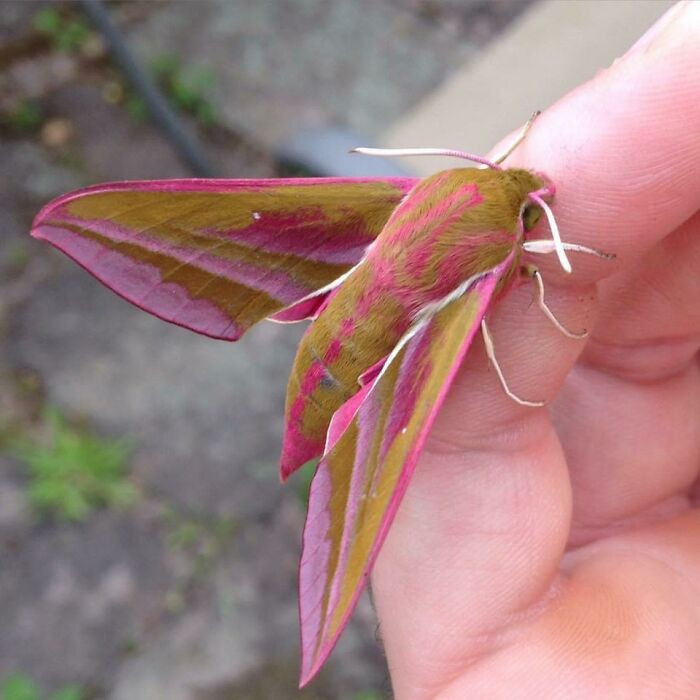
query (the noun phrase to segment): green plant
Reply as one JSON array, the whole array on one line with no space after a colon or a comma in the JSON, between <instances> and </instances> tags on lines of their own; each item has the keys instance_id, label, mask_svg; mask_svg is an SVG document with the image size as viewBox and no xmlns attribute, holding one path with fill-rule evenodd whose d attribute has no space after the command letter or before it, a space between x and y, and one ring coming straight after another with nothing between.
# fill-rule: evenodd
<instances>
[{"instance_id":1,"label":"green plant","mask_svg":"<svg viewBox=\"0 0 700 700\"><path fill-rule=\"evenodd\" d=\"M83 690L80 686L72 684L64 687L56 692L49 695L43 694L37 684L30 678L24 674L18 672L6 676L0 685L0 700L40 700L45 697L48 700L84 700L85 694Z\"/></svg>"},{"instance_id":2,"label":"green plant","mask_svg":"<svg viewBox=\"0 0 700 700\"><path fill-rule=\"evenodd\" d=\"M178 109L194 116L202 126L210 126L216 122L216 113L210 98L211 93L216 83L214 73L210 69L202 67L184 67L178 57L171 54L163 54L153 59L151 63L151 69L157 80L164 90L170 102Z\"/></svg>"},{"instance_id":3,"label":"green plant","mask_svg":"<svg viewBox=\"0 0 700 700\"><path fill-rule=\"evenodd\" d=\"M29 260L29 249L25 240L22 239L8 242L8 248L6 256L6 271L10 274L14 274L21 273L26 267Z\"/></svg>"},{"instance_id":4,"label":"green plant","mask_svg":"<svg viewBox=\"0 0 700 700\"><path fill-rule=\"evenodd\" d=\"M180 570L180 575L173 588L164 595L163 604L166 610L173 614L180 614L186 605L188 597L194 585L209 574L222 551L229 545L236 529L236 522L230 517L213 515L181 512L167 505L162 513L165 543L169 550L181 557L181 562L185 564Z\"/></svg>"},{"instance_id":5,"label":"green plant","mask_svg":"<svg viewBox=\"0 0 700 700\"><path fill-rule=\"evenodd\" d=\"M206 565L214 554L219 551L229 543L235 531L236 524L234 520L228 517L200 515L185 515L172 510L166 513L164 519L166 528L165 541L168 548L174 551L182 551L193 555L196 562Z\"/></svg>"},{"instance_id":6,"label":"green plant","mask_svg":"<svg viewBox=\"0 0 700 700\"><path fill-rule=\"evenodd\" d=\"M311 482L315 473L318 463L318 459L313 459L302 466L292 477L294 489L297 496L302 505L306 508L308 505L309 491Z\"/></svg>"},{"instance_id":7,"label":"green plant","mask_svg":"<svg viewBox=\"0 0 700 700\"><path fill-rule=\"evenodd\" d=\"M85 700L85 692L80 686L74 685L70 685L63 688L49 696L49 700Z\"/></svg>"},{"instance_id":8,"label":"green plant","mask_svg":"<svg viewBox=\"0 0 700 700\"><path fill-rule=\"evenodd\" d=\"M0 700L40 700L40 691L37 685L29 678L21 673L14 673L5 677L0 687Z\"/></svg>"},{"instance_id":9,"label":"green plant","mask_svg":"<svg viewBox=\"0 0 700 700\"><path fill-rule=\"evenodd\" d=\"M12 108L3 115L2 120L10 131L17 134L26 134L34 132L40 127L44 120L44 116L38 104L31 100L21 100Z\"/></svg>"},{"instance_id":10,"label":"green plant","mask_svg":"<svg viewBox=\"0 0 700 700\"><path fill-rule=\"evenodd\" d=\"M40 9L34 13L32 23L35 30L47 37L55 49L66 52L73 52L81 49L90 35L90 28L82 19L78 18L65 16L54 7L48 6Z\"/></svg>"},{"instance_id":11,"label":"green plant","mask_svg":"<svg viewBox=\"0 0 700 700\"><path fill-rule=\"evenodd\" d=\"M53 515L62 519L77 521L85 520L97 507L126 507L133 503L137 495L135 487L127 478L127 459L131 448L124 440L112 441L92 436L71 428L57 410L47 410L45 416L50 438L46 442L23 440L16 442L12 450L24 463L29 478L28 495L30 502L40 515Z\"/></svg>"},{"instance_id":12,"label":"green plant","mask_svg":"<svg viewBox=\"0 0 700 700\"><path fill-rule=\"evenodd\" d=\"M168 102L177 110L193 116L203 128L216 124L217 116L210 96L216 83L214 72L207 68L183 66L179 58L171 54L163 54L154 58L150 64L150 69ZM123 86L124 94L123 104L132 120L138 123L144 122L148 117L148 110L144 101L127 86Z\"/></svg>"},{"instance_id":13,"label":"green plant","mask_svg":"<svg viewBox=\"0 0 700 700\"><path fill-rule=\"evenodd\" d=\"M188 549L197 543L204 533L204 529L202 525L193 521L187 520L175 526L173 530L168 533L166 537L167 546L171 549L178 550Z\"/></svg>"},{"instance_id":14,"label":"green plant","mask_svg":"<svg viewBox=\"0 0 700 700\"><path fill-rule=\"evenodd\" d=\"M382 700L383 696L378 690L371 689L369 690L361 691L354 694L352 700Z\"/></svg>"},{"instance_id":15,"label":"green plant","mask_svg":"<svg viewBox=\"0 0 700 700\"><path fill-rule=\"evenodd\" d=\"M129 115L134 122L139 123L145 122L148 116L148 110L144 101L139 97L130 93L126 99L125 103L126 109Z\"/></svg>"}]
</instances>

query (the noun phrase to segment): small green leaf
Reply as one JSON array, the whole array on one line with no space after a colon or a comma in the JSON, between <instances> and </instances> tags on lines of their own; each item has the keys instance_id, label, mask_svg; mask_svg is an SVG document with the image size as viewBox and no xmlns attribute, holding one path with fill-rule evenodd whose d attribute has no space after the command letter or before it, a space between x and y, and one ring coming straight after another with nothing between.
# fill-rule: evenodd
<instances>
[{"instance_id":1,"label":"small green leaf","mask_svg":"<svg viewBox=\"0 0 700 700\"><path fill-rule=\"evenodd\" d=\"M40 700L40 691L38 687L32 680L22 673L14 673L5 677L0 686L0 700Z\"/></svg>"},{"instance_id":2,"label":"small green leaf","mask_svg":"<svg viewBox=\"0 0 700 700\"><path fill-rule=\"evenodd\" d=\"M153 58L150 64L152 71L156 77L161 78L176 73L180 68L180 59L176 56L172 54L162 54Z\"/></svg>"},{"instance_id":3,"label":"small green leaf","mask_svg":"<svg viewBox=\"0 0 700 700\"><path fill-rule=\"evenodd\" d=\"M62 21L59 13L54 7L48 6L42 8L33 14L32 24L35 29L43 34L52 35L56 33L59 29Z\"/></svg>"},{"instance_id":4,"label":"small green leaf","mask_svg":"<svg viewBox=\"0 0 700 700\"><path fill-rule=\"evenodd\" d=\"M197 94L188 83L179 78L174 78L170 84L170 94L175 103L181 108L185 110L190 110L194 108L197 102L198 98Z\"/></svg>"},{"instance_id":5,"label":"small green leaf","mask_svg":"<svg viewBox=\"0 0 700 700\"><path fill-rule=\"evenodd\" d=\"M216 114L212 105L207 102L200 102L197 106L195 112L197 118L202 125L206 126L210 126L216 122Z\"/></svg>"},{"instance_id":6,"label":"small green leaf","mask_svg":"<svg viewBox=\"0 0 700 700\"><path fill-rule=\"evenodd\" d=\"M10 129L15 132L21 134L25 134L33 132L37 130L44 120L44 116L39 106L36 102L29 100L23 100L18 103L8 112L4 118Z\"/></svg>"},{"instance_id":7,"label":"small green leaf","mask_svg":"<svg viewBox=\"0 0 700 700\"><path fill-rule=\"evenodd\" d=\"M180 524L171 532L169 532L166 538L167 546L172 549L178 550L187 549L196 543L202 534L203 528L199 524L192 521L185 521Z\"/></svg>"},{"instance_id":8,"label":"small green leaf","mask_svg":"<svg viewBox=\"0 0 700 700\"><path fill-rule=\"evenodd\" d=\"M85 700L86 695L83 689L77 685L70 685L63 688L49 696L49 700Z\"/></svg>"},{"instance_id":9,"label":"small green leaf","mask_svg":"<svg viewBox=\"0 0 700 700\"><path fill-rule=\"evenodd\" d=\"M56 35L55 40L56 47L62 51L69 52L79 49L89 36L89 28L80 20L68 20Z\"/></svg>"},{"instance_id":10,"label":"small green leaf","mask_svg":"<svg viewBox=\"0 0 700 700\"><path fill-rule=\"evenodd\" d=\"M371 689L369 690L361 691L354 694L352 700L383 700L383 695L377 690Z\"/></svg>"},{"instance_id":11,"label":"small green leaf","mask_svg":"<svg viewBox=\"0 0 700 700\"><path fill-rule=\"evenodd\" d=\"M135 96L130 96L126 101L126 108L131 119L137 123L144 123L148 117L148 111L144 101L140 98Z\"/></svg>"}]
</instances>

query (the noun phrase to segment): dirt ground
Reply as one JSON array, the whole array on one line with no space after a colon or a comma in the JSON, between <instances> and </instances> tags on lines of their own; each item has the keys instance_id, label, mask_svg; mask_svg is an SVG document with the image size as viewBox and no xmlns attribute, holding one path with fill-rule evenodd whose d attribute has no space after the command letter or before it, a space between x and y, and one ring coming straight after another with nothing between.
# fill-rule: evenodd
<instances>
[{"instance_id":1,"label":"dirt ground","mask_svg":"<svg viewBox=\"0 0 700 700\"><path fill-rule=\"evenodd\" d=\"M203 338L145 315L111 294L70 261L27 237L31 219L43 203L66 190L101 181L188 176L189 172L143 112L143 107L112 63L98 34L84 27L77 4L0 1L0 617L0 682L18 672L47 693L76 683L82 698L221 700L236 698L382 698L390 692L375 619L365 598L326 669L306 691L297 692L298 636L295 583L306 486L302 478L280 488L276 471L286 379L302 329L262 323L235 346ZM463 62L471 58L528 3L513 1L300 0L177 2L161 1L110 3L109 8L143 65L156 72L176 112L196 134L218 174L233 177L278 175L274 148L297 129L317 125L343 126L370 135L381 131ZM126 436L132 445L126 478L137 495L129 508L103 507L77 523L37 511L30 502L28 469L13 447L17 440L44 440L46 407L53 405L76 431L109 439Z\"/></svg>"}]
</instances>

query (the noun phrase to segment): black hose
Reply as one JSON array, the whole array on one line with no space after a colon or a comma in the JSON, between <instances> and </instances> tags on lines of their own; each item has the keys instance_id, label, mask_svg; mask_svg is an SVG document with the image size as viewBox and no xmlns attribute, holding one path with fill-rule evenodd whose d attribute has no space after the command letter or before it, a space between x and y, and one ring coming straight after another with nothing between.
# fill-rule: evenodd
<instances>
[{"instance_id":1,"label":"black hose","mask_svg":"<svg viewBox=\"0 0 700 700\"><path fill-rule=\"evenodd\" d=\"M121 32L112 21L106 8L101 0L81 0L82 7L91 21L106 40L114 60L124 73L132 87L143 101L153 121L171 144L183 162L197 177L214 177L214 169L202 151L196 140L186 129L170 107L166 99L155 84L134 58Z\"/></svg>"}]
</instances>

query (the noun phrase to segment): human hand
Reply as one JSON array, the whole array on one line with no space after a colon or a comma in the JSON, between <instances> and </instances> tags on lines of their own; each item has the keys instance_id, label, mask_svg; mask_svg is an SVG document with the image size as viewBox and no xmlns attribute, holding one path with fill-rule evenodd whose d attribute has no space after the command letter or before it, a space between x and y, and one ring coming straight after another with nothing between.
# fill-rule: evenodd
<instances>
[{"instance_id":1,"label":"human hand","mask_svg":"<svg viewBox=\"0 0 700 700\"><path fill-rule=\"evenodd\" d=\"M590 328L587 341L568 340L532 305L529 285L512 291L489 317L499 362L512 390L525 399L556 399L545 409L525 409L506 398L477 343L452 387L375 567L373 589L396 698L700 698L700 415L700 1L677 4L623 59L544 113L508 163L542 169L557 186L554 211L565 239L617 254L613 264L572 252L573 276L566 280L554 260L536 257L545 279L548 303L569 329Z\"/></svg>"}]
</instances>

